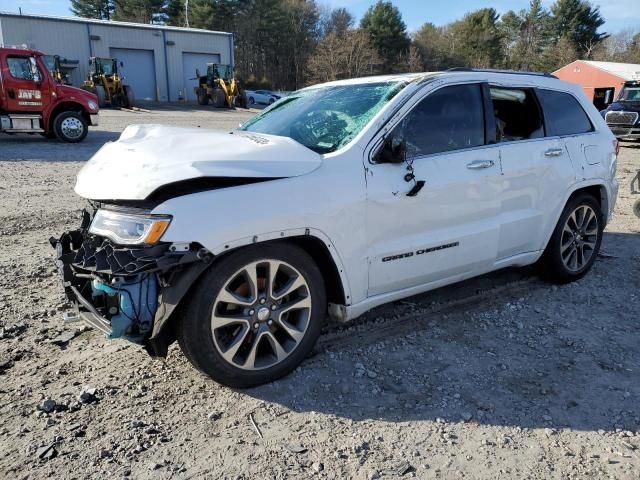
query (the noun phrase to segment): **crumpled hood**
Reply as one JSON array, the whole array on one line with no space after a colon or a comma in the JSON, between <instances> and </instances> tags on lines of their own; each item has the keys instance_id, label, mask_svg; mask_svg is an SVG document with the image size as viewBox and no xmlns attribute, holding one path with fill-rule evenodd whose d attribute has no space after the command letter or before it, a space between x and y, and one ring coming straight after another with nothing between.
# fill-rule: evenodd
<instances>
[{"instance_id":1,"label":"crumpled hood","mask_svg":"<svg viewBox=\"0 0 640 480\"><path fill-rule=\"evenodd\" d=\"M251 178L278 178L298 176L311 172L320 166L323 157L291 139L285 137L237 131L233 133L196 128L187 128L156 125L131 125L124 130L117 141L106 143L87 163L78 173L75 192L82 197L95 200L143 200L161 186L176 182L200 177Z\"/></svg>"}]
</instances>

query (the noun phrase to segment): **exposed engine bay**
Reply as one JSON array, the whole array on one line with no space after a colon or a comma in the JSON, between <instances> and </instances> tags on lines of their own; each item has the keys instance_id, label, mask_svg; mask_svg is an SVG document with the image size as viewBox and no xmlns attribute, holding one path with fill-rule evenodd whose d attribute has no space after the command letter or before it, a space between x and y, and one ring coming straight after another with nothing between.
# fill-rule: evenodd
<instances>
[{"instance_id":1,"label":"exposed engine bay","mask_svg":"<svg viewBox=\"0 0 640 480\"><path fill-rule=\"evenodd\" d=\"M56 250L56 262L63 281L66 297L73 305L74 311L70 319L82 320L106 334L111 339L122 338L145 346L152 356L166 356L166 350L173 339L168 331L163 333L163 327L188 289L213 258L207 250L194 243L187 244L159 243L152 245L119 245L107 238L90 233L89 228L93 215L85 210L82 217L82 223L79 229L63 233L59 239L51 238L50 242Z\"/></svg>"}]
</instances>

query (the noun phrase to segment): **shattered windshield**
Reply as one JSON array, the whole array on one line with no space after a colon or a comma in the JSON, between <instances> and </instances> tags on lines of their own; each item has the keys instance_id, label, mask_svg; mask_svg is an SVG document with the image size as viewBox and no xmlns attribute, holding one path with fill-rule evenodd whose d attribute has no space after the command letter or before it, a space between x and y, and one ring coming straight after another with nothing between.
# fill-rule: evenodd
<instances>
[{"instance_id":1,"label":"shattered windshield","mask_svg":"<svg viewBox=\"0 0 640 480\"><path fill-rule=\"evenodd\" d=\"M244 124L239 130L289 137L314 151L322 154L332 152L349 143L365 126L382 107L408 84L404 81L391 81L387 82L347 85L337 85L306 89L294 93L280 100Z\"/></svg>"}]
</instances>

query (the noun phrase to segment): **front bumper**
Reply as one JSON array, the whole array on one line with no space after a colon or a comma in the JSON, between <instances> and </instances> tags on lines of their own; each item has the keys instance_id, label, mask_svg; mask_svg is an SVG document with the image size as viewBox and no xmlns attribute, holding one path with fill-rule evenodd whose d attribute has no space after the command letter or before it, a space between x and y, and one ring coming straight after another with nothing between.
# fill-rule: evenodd
<instances>
[{"instance_id":1,"label":"front bumper","mask_svg":"<svg viewBox=\"0 0 640 480\"><path fill-rule=\"evenodd\" d=\"M89 115L90 123L91 126L98 126L99 124L99 114L97 113L95 114L91 114Z\"/></svg>"},{"instance_id":2,"label":"front bumper","mask_svg":"<svg viewBox=\"0 0 640 480\"><path fill-rule=\"evenodd\" d=\"M85 211L81 228L77 230L66 232L57 239L53 238L49 240L56 250L56 264L62 279L65 295L73 307L70 317L78 319L112 338L123 338L145 345L150 353L159 356L164 356L169 343L160 339L163 327L195 280L208 265L212 257L209 252L194 243L177 246L169 243L161 243L151 246L124 247L116 245L108 239L89 234L90 215Z\"/></svg>"}]
</instances>

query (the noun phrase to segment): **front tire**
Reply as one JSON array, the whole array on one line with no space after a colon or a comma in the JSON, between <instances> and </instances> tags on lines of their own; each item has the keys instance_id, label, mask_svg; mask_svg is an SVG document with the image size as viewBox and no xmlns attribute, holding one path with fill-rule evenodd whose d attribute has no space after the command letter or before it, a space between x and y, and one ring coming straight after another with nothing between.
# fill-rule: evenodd
<instances>
[{"instance_id":1,"label":"front tire","mask_svg":"<svg viewBox=\"0 0 640 480\"><path fill-rule=\"evenodd\" d=\"M206 272L195 288L178 327L178 337L181 348L193 365L214 380L229 387L246 388L273 381L289 373L298 366L311 351L320 333L326 317L327 302L323 278L313 259L303 250L293 244L266 244L248 247L227 255Z\"/></svg>"},{"instance_id":2,"label":"front tire","mask_svg":"<svg viewBox=\"0 0 640 480\"><path fill-rule=\"evenodd\" d=\"M541 273L544 278L555 283L568 283L582 278L591 268L596 258L601 244L604 226L604 220L599 203L592 195L582 193L570 199L562 213L550 240L540 261Z\"/></svg>"},{"instance_id":3,"label":"front tire","mask_svg":"<svg viewBox=\"0 0 640 480\"><path fill-rule=\"evenodd\" d=\"M57 138L63 141L71 143L77 143L83 140L86 136L88 132L88 124L84 117L81 113L73 111L67 111L61 113L56 116L53 122L53 130Z\"/></svg>"}]
</instances>

